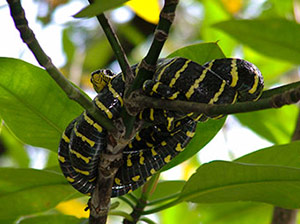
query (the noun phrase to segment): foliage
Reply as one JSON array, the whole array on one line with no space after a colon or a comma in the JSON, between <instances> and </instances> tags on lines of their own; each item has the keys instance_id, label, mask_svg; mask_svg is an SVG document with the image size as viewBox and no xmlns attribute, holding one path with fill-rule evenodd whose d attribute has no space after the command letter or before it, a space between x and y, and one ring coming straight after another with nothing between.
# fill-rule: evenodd
<instances>
[{"instance_id":1,"label":"foliage","mask_svg":"<svg viewBox=\"0 0 300 224\"><path fill-rule=\"evenodd\" d=\"M225 119L211 121L198 125L196 134L186 150L164 168L166 170L184 162L195 172L191 177L184 180L161 180L151 195L144 214L155 213L162 223L176 223L183 220L187 223L269 223L271 216L271 205L289 208L300 208L299 184L300 180L299 141L291 142L291 137L295 128L298 110L297 106L286 106L282 108L235 115L239 122L261 137L271 142L273 146L261 149L231 161L215 161L201 165L194 155L212 140L225 123ZM86 213L68 215L60 210L58 204L74 198L80 200L81 195L71 188L60 172L56 158L56 153L60 136L69 122L81 113L83 109L68 98L44 70L19 59L7 58L2 57L0 61L0 118L3 124L0 130L0 142L5 151L0 151L0 159L4 165L0 169L0 223L13 223L22 218L19 223L62 223L86 223ZM201 64L215 58L239 56L257 65L263 73L267 88L295 81L300 55L300 45L296 40L300 32L300 27L295 18L293 0L283 1L266 0L263 4L258 6L250 1L193 0L188 3L182 1L168 40L162 55L187 57ZM63 30L63 49L68 61L61 70L73 80L74 65L79 66L82 75L77 85L84 89L91 89L88 74L99 67L112 66L114 62L113 54L103 34L99 34L98 27L91 29L86 27L77 19ZM116 23L116 28L130 61L135 64L143 57L154 26L136 17L123 24ZM28 145L49 149L45 169L37 170L30 167ZM119 6L126 1L98 1L75 15L92 17L98 13ZM121 204L110 214L124 216L119 210L130 213L130 206L142 195L140 188L131 195L116 200ZM192 7L198 9L197 14L190 13ZM248 12L256 6L258 13ZM85 202L81 204L83 211L87 197L83 197ZM185 202L193 202L192 206ZM137 11L139 15L144 13Z\"/></svg>"}]
</instances>

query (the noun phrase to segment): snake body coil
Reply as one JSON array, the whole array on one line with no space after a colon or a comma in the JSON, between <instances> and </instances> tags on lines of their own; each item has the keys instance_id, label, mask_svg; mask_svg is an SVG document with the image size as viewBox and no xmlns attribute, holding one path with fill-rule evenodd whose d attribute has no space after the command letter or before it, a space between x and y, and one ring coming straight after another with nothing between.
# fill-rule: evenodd
<instances>
[{"instance_id":1,"label":"snake body coil","mask_svg":"<svg viewBox=\"0 0 300 224\"><path fill-rule=\"evenodd\" d=\"M188 59L178 57L176 58L159 60L156 71L152 80L147 80L143 86L144 93L150 96L172 100L176 99L211 104L230 104L239 101L253 101L258 99L263 89L263 79L259 70L252 63L239 59L217 59L207 63L202 66ZM158 171L184 149L194 135L197 122L208 120L205 114L183 113L159 109L147 108L138 114L138 119L148 121L153 125L141 130L123 150L123 164L116 174L112 191L112 197L120 196L134 190L145 183L149 177ZM85 110L81 115L69 124L61 139L58 154L59 162L63 173L71 185L81 193L90 194L95 187L100 153L107 147L107 131L91 117ZM122 73L114 75L107 70L100 70L92 74L94 87L98 94L93 101L101 113L110 119L116 119L120 117L120 113L123 103L124 84ZM135 64L132 69L135 74L138 67Z\"/></svg>"}]
</instances>

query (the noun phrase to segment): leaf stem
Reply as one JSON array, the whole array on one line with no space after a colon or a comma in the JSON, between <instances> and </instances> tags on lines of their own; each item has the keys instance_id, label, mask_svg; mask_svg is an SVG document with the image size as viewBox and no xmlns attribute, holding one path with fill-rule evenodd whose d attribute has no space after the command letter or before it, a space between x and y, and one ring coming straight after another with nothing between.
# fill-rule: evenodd
<instances>
[{"instance_id":1,"label":"leaf stem","mask_svg":"<svg viewBox=\"0 0 300 224\"><path fill-rule=\"evenodd\" d=\"M127 213L122 211L112 210L114 211L109 211L109 213L107 214L115 216L120 216L125 218L129 220L133 220L133 218Z\"/></svg>"},{"instance_id":2,"label":"leaf stem","mask_svg":"<svg viewBox=\"0 0 300 224\"><path fill-rule=\"evenodd\" d=\"M183 200L182 198L178 198L165 204L160 206L156 207L155 208L144 211L141 212L142 215L145 215L159 212L160 211L161 211L176 205L182 202Z\"/></svg>"},{"instance_id":3,"label":"leaf stem","mask_svg":"<svg viewBox=\"0 0 300 224\"><path fill-rule=\"evenodd\" d=\"M134 208L134 204L127 198L123 196L120 196L119 199L123 201L127 204L132 208Z\"/></svg>"},{"instance_id":4,"label":"leaf stem","mask_svg":"<svg viewBox=\"0 0 300 224\"><path fill-rule=\"evenodd\" d=\"M140 221L143 221L149 224L157 224L155 222L146 217L142 217L141 219L140 217Z\"/></svg>"},{"instance_id":5,"label":"leaf stem","mask_svg":"<svg viewBox=\"0 0 300 224\"><path fill-rule=\"evenodd\" d=\"M131 200L133 200L136 204L138 202L138 198L136 198L132 193L128 193L130 194L125 195L131 198Z\"/></svg>"},{"instance_id":6,"label":"leaf stem","mask_svg":"<svg viewBox=\"0 0 300 224\"><path fill-rule=\"evenodd\" d=\"M161 203L167 201L168 201L179 196L181 194L179 193L175 193L177 194L173 194L166 197L161 198L156 200L151 201L146 205L150 206Z\"/></svg>"}]
</instances>

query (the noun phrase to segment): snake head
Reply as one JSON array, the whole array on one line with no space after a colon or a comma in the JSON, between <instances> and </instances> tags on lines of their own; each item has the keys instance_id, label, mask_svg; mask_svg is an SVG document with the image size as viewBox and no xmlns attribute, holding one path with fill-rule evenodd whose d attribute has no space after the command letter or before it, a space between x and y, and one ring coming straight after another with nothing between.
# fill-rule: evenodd
<instances>
[{"instance_id":1,"label":"snake head","mask_svg":"<svg viewBox=\"0 0 300 224\"><path fill-rule=\"evenodd\" d=\"M95 71L91 74L91 78L90 80L93 85L94 90L98 93L110 82L115 75L111 70L107 69L100 69Z\"/></svg>"}]
</instances>

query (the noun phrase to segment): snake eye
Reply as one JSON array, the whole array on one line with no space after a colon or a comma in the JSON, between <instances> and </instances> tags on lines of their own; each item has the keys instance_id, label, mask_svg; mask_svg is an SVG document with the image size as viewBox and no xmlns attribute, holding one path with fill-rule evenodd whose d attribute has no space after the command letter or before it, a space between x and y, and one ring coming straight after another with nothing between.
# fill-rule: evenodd
<instances>
[{"instance_id":1,"label":"snake eye","mask_svg":"<svg viewBox=\"0 0 300 224\"><path fill-rule=\"evenodd\" d=\"M108 76L114 76L114 74L111 70L107 69L105 69L104 72L105 75Z\"/></svg>"}]
</instances>

